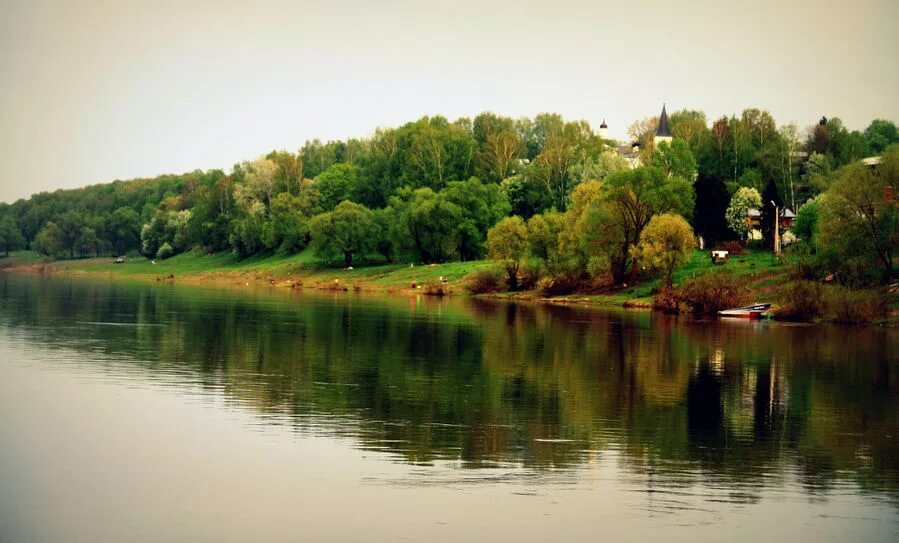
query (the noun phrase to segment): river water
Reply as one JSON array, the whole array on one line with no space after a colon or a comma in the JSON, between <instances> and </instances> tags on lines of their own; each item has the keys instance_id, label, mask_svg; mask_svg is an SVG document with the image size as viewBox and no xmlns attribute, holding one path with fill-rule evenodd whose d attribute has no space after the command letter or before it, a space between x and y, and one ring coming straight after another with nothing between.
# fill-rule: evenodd
<instances>
[{"instance_id":1,"label":"river water","mask_svg":"<svg viewBox=\"0 0 899 543\"><path fill-rule=\"evenodd\" d=\"M899 541L899 330L700 320L590 308L497 303L475 300L301 292L248 287L243 290L0 275L0 542L115 541L599 541L760 541Z\"/></svg>"}]
</instances>

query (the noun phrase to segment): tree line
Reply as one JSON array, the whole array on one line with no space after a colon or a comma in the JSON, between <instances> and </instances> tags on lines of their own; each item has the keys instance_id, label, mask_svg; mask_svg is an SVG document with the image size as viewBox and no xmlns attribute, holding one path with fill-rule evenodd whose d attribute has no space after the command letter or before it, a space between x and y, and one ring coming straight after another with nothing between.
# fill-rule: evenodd
<instances>
[{"instance_id":1,"label":"tree line","mask_svg":"<svg viewBox=\"0 0 899 543\"><path fill-rule=\"evenodd\" d=\"M441 262L485 257L488 230L505 217L519 217L530 225L544 223L565 232L545 249L533 248L552 270L606 269L619 282L632 274L640 252L641 233L657 214L678 214L708 243L740 238L726 214L735 194L745 188L759 192L765 240L771 240L773 204L797 208L830 189L839 172L866 156L882 153L899 139L895 123L876 119L862 132L847 130L838 118L822 119L801 134L796 124L778 125L767 111L747 108L740 115L726 116L709 123L702 111L682 110L669 116L674 140L656 148L652 138L658 119L652 117L634 123L628 131L638 146L641 166L633 170L612 141L604 139L585 121L567 121L556 113L518 119L487 113L451 121L441 116L425 117L398 127L378 129L370 138L323 142L310 140L298 152L278 151L234 166L229 173L219 170L103 184L37 195L0 207L0 250L28 248L47 255L70 258L137 251L150 258L165 258L187 250L230 251L241 257L262 253L293 254L311 245L320 258L348 266L360 258L392 261Z\"/></svg>"}]
</instances>

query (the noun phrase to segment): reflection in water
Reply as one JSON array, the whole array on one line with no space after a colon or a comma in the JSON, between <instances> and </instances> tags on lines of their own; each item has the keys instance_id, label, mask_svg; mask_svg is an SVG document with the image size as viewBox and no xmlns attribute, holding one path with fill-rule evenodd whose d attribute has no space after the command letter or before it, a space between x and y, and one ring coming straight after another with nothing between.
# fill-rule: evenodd
<instances>
[{"instance_id":1,"label":"reflection in water","mask_svg":"<svg viewBox=\"0 0 899 543\"><path fill-rule=\"evenodd\" d=\"M365 451L384 451L403 463L422 466L394 480L398 484L461 484L485 481L474 468L496 468L498 481L518 481L544 473L563 483L603 460L613 459L636 490L652 493L655 512L683 508L683 492L698 481L720 491L707 501L757 502L764 491L796 485L811 496L829 494L848 484L893 502L899 497L899 333L873 328L802 327L762 323L723 323L672 318L648 313L612 312L572 307L507 304L473 300L381 298L342 294L327 296L293 292L246 292L0 276L0 340L80 352L83 366L125 378L194 390L256 413L259 426L285 425L301 435L338 437Z\"/></svg>"}]
</instances>

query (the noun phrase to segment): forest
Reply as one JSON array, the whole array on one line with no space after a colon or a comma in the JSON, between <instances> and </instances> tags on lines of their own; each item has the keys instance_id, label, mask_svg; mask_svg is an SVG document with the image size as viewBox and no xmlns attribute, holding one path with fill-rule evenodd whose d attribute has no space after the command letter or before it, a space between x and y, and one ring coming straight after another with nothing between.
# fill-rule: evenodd
<instances>
[{"instance_id":1,"label":"forest","mask_svg":"<svg viewBox=\"0 0 899 543\"><path fill-rule=\"evenodd\" d=\"M585 121L569 121L550 113L518 119L487 113L451 121L441 116L425 117L395 128L378 128L369 138L340 141L307 141L298 152L276 151L230 168L108 183L41 194L0 206L0 252L27 249L58 259L138 253L152 259L164 259L186 251L231 252L240 257L261 254L291 254L311 248L319 259L344 268L367 262L437 263L491 257L503 268L509 290L533 285L541 277L570 289L602 279L618 285L647 272L671 281L671 275L701 239L706 248L729 243L773 245L776 206L796 213L789 252L803 257L816 278L830 277L852 287L887 283L894 277L894 251L899 239L899 215L892 191L899 180L899 133L894 122L874 119L864 131L849 131L837 117L823 118L803 130L794 123L779 126L767 111L752 108L710 122L702 111L682 110L669 115L673 140L654 145L657 116L639 120L630 127L628 145L604 138ZM758 208L761 239L751 240L747 212ZM871 155L881 157L876 167L860 162Z\"/></svg>"}]
</instances>

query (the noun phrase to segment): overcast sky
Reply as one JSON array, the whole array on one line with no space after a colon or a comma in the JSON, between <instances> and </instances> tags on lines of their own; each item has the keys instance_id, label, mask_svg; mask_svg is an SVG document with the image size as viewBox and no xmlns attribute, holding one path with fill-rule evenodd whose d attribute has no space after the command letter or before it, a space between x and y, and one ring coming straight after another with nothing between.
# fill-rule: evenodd
<instances>
[{"instance_id":1,"label":"overcast sky","mask_svg":"<svg viewBox=\"0 0 899 543\"><path fill-rule=\"evenodd\" d=\"M851 2L718 0L673 2L573 0L528 1L222 1L0 1L0 202L47 190L199 169L224 168L272 149L297 150L307 138L338 139L368 136L377 126L395 126L429 113L455 118L488 110L516 117L551 111L598 125L605 117L613 137L623 138L632 121L658 113L664 101L672 111L686 107L704 110L710 119L751 107L767 108L780 124L796 120L802 128L824 115L841 117L850 129L863 129L874 117L899 121L899 74L895 36L899 7L897 0L855 0Z\"/></svg>"}]
</instances>

